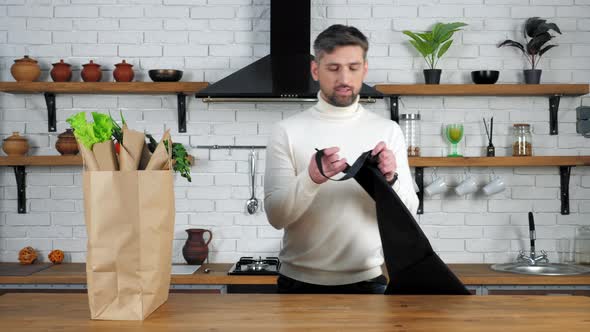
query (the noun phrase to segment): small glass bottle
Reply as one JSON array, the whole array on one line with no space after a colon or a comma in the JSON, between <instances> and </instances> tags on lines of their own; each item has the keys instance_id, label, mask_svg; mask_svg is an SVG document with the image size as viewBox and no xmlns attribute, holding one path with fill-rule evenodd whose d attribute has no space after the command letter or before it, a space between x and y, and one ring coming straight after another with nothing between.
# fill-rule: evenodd
<instances>
[{"instance_id":1,"label":"small glass bottle","mask_svg":"<svg viewBox=\"0 0 590 332\"><path fill-rule=\"evenodd\" d=\"M416 113L412 113L408 114L400 114L400 125L404 134L405 139L407 147L407 155L410 157L416 157L420 156L420 114Z\"/></svg>"},{"instance_id":2,"label":"small glass bottle","mask_svg":"<svg viewBox=\"0 0 590 332\"><path fill-rule=\"evenodd\" d=\"M533 145L532 144L532 135L530 129L530 124L518 123L513 125L514 137L512 148L513 146L513 156L532 156Z\"/></svg>"}]
</instances>

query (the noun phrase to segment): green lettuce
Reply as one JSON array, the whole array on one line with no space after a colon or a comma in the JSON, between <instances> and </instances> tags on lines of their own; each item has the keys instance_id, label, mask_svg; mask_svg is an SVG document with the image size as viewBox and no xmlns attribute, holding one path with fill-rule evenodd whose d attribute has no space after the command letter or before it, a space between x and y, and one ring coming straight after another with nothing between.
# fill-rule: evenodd
<instances>
[{"instance_id":1,"label":"green lettuce","mask_svg":"<svg viewBox=\"0 0 590 332\"><path fill-rule=\"evenodd\" d=\"M92 114L94 122L87 122L85 112L81 112L72 116L66 120L74 130L74 134L79 141L88 149L92 149L94 144L104 142L111 139L113 127L112 121L109 116L100 113L94 112Z\"/></svg>"},{"instance_id":2,"label":"green lettuce","mask_svg":"<svg viewBox=\"0 0 590 332\"><path fill-rule=\"evenodd\" d=\"M98 142L103 142L111 139L113 128L113 124L111 120L110 116L96 112L92 112L92 116L94 120L94 133L95 137L100 141Z\"/></svg>"},{"instance_id":3,"label":"green lettuce","mask_svg":"<svg viewBox=\"0 0 590 332\"><path fill-rule=\"evenodd\" d=\"M66 120L74 130L74 134L79 142L89 149L92 149L93 144L99 142L94 133L93 123L88 123L86 120L86 116L85 112L81 112L72 116Z\"/></svg>"}]
</instances>

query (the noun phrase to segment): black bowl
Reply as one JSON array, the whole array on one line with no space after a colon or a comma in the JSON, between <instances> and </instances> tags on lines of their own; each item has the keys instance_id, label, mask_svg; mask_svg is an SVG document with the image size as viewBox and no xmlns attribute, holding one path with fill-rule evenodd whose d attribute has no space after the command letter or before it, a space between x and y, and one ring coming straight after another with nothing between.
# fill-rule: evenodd
<instances>
[{"instance_id":1,"label":"black bowl","mask_svg":"<svg viewBox=\"0 0 590 332\"><path fill-rule=\"evenodd\" d=\"M471 74L472 81L476 84L492 84L496 83L499 77L499 71L491 70L482 70L478 71L472 71Z\"/></svg>"},{"instance_id":2,"label":"black bowl","mask_svg":"<svg viewBox=\"0 0 590 332\"><path fill-rule=\"evenodd\" d=\"M152 69L154 70L149 70L149 77L155 82L176 82L180 80L183 74L183 71L171 69Z\"/></svg>"}]
</instances>

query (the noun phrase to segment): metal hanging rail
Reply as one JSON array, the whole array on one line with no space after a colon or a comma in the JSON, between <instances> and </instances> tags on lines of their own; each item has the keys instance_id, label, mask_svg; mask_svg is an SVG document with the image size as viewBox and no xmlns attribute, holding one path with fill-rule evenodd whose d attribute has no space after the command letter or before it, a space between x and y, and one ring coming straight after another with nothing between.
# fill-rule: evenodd
<instances>
[{"instance_id":1,"label":"metal hanging rail","mask_svg":"<svg viewBox=\"0 0 590 332\"><path fill-rule=\"evenodd\" d=\"M265 98L247 97L206 97L201 99L205 103L228 102L247 102L256 103L279 102L293 102L297 103L306 102L316 102L319 100L316 98L308 98L286 97ZM377 99L370 97L360 98L359 101L361 103L376 103Z\"/></svg>"},{"instance_id":2,"label":"metal hanging rail","mask_svg":"<svg viewBox=\"0 0 590 332\"><path fill-rule=\"evenodd\" d=\"M199 145L195 147L198 149L266 149L266 146L260 145Z\"/></svg>"}]
</instances>

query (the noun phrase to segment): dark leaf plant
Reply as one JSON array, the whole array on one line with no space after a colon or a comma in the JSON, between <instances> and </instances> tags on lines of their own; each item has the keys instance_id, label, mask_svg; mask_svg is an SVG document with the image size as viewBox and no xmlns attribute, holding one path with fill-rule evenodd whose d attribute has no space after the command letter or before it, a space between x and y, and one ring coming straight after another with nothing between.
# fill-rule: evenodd
<instances>
[{"instance_id":1,"label":"dark leaf plant","mask_svg":"<svg viewBox=\"0 0 590 332\"><path fill-rule=\"evenodd\" d=\"M461 27L468 25L461 22L454 22L452 23L436 23L432 30L421 33L404 30L403 33L411 38L409 41L424 58L430 69L435 69L439 59L446 53L452 44L453 40L451 38L455 32L459 31Z\"/></svg>"},{"instance_id":2,"label":"dark leaf plant","mask_svg":"<svg viewBox=\"0 0 590 332\"><path fill-rule=\"evenodd\" d=\"M531 69L536 69L541 58L549 49L558 46L554 44L543 46L554 37L548 32L551 30L561 34L559 27L553 23L549 23L545 20L538 17L530 17L526 22L523 31L525 41L524 45L518 42L511 40L506 40L497 46L498 47L509 46L519 49L523 54L531 65Z\"/></svg>"}]
</instances>

